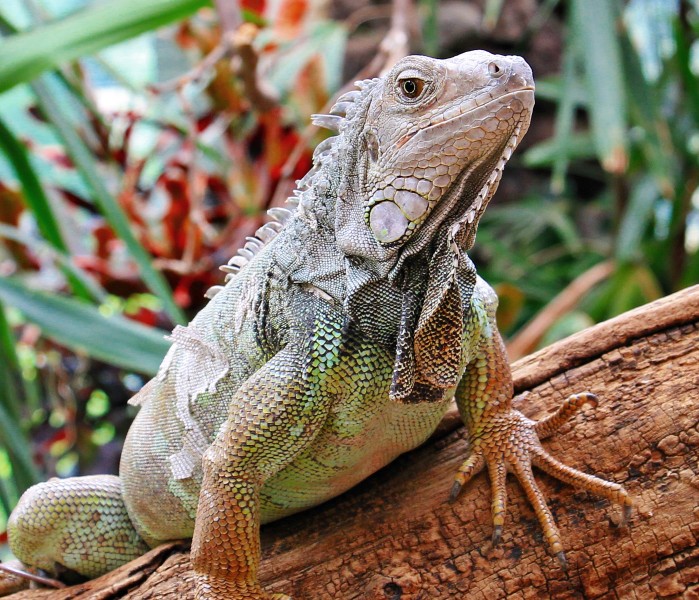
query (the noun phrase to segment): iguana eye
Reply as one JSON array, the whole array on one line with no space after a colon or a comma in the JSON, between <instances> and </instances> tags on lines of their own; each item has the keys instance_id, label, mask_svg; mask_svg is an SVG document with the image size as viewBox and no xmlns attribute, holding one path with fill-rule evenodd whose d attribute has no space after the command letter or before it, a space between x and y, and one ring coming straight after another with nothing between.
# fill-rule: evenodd
<instances>
[{"instance_id":1,"label":"iguana eye","mask_svg":"<svg viewBox=\"0 0 699 600\"><path fill-rule=\"evenodd\" d=\"M421 79L413 77L399 80L399 86L400 90L405 97L409 99L414 99L420 96L425 86L425 82Z\"/></svg>"}]
</instances>

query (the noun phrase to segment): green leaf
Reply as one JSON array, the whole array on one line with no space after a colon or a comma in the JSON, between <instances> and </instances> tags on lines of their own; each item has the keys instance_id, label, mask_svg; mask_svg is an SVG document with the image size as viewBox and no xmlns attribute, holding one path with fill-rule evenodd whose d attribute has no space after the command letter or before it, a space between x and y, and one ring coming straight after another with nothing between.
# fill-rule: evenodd
<instances>
[{"instance_id":1,"label":"green leaf","mask_svg":"<svg viewBox=\"0 0 699 600\"><path fill-rule=\"evenodd\" d=\"M424 13L422 33L424 49L425 54L429 56L437 56L440 48L439 39L438 17L439 15L439 0L420 0L420 7Z\"/></svg>"},{"instance_id":2,"label":"green leaf","mask_svg":"<svg viewBox=\"0 0 699 600\"><path fill-rule=\"evenodd\" d=\"M576 106L586 108L589 102L586 91L579 78L575 78L568 88L569 82L565 82L562 76L550 76L537 79L536 84L536 97L537 101L542 100L553 102L560 102L563 95L569 95Z\"/></svg>"},{"instance_id":3,"label":"green leaf","mask_svg":"<svg viewBox=\"0 0 699 600\"><path fill-rule=\"evenodd\" d=\"M642 243L656 202L660 195L653 179L649 176L644 176L632 189L630 199L622 218L616 242L615 253L617 259L621 262L627 262L641 257L643 252Z\"/></svg>"},{"instance_id":4,"label":"green leaf","mask_svg":"<svg viewBox=\"0 0 699 600\"><path fill-rule=\"evenodd\" d=\"M60 253L67 253L68 248L64 240L52 207L31 164L26 148L18 141L4 122L0 118L0 149L8 159L22 187L22 196L33 214L40 232L45 239ZM85 286L81 280L75 277L73 273L63 269L73 291L81 298L88 299L92 296L91 290Z\"/></svg>"},{"instance_id":5,"label":"green leaf","mask_svg":"<svg viewBox=\"0 0 699 600\"><path fill-rule=\"evenodd\" d=\"M502 9L504 4L504 0L486 0L485 8L483 18L483 27L488 32L492 32L501 16Z\"/></svg>"},{"instance_id":6,"label":"green leaf","mask_svg":"<svg viewBox=\"0 0 699 600\"><path fill-rule=\"evenodd\" d=\"M618 38L616 19L617 2L608 0L573 0L573 9L571 13L578 51L584 67L587 90L590 99L589 107L592 129L598 156L604 168L609 172L619 174L625 172L628 162L626 135L627 128L625 87L620 44Z\"/></svg>"},{"instance_id":7,"label":"green leaf","mask_svg":"<svg viewBox=\"0 0 699 600\"><path fill-rule=\"evenodd\" d=\"M0 300L19 309L28 320L39 326L47 337L73 350L122 368L150 375L155 374L170 344L163 336L164 332L146 327L120 316L104 317L97 308L80 301L32 290L15 278L1 278L0 283Z\"/></svg>"},{"instance_id":8,"label":"green leaf","mask_svg":"<svg viewBox=\"0 0 699 600\"><path fill-rule=\"evenodd\" d=\"M565 50L563 64L562 87L560 99L557 110L555 126L554 145L562 148L573 133L575 117L575 104L573 90L576 79L575 74L575 56L570 45ZM555 156L552 170L551 187L553 193L559 195L563 192L565 185L565 178L570 160L569 156L561 152Z\"/></svg>"},{"instance_id":9,"label":"green leaf","mask_svg":"<svg viewBox=\"0 0 699 600\"><path fill-rule=\"evenodd\" d=\"M0 406L3 406L13 419L18 419L20 414L20 406L19 391L16 380L20 372L19 363L15 349L15 341L5 313L5 306L0 302Z\"/></svg>"},{"instance_id":10,"label":"green leaf","mask_svg":"<svg viewBox=\"0 0 699 600\"><path fill-rule=\"evenodd\" d=\"M644 75L639 55L629 39L628 33L626 30L621 40L629 103L629 114L634 124L641 126L636 130L640 132L638 143L646 158L646 166L655 176L658 188L663 195L670 199L674 194L673 181L678 171L678 162L675 158L682 153L683 148L674 146L667 119L662 110L662 103L658 89L649 83Z\"/></svg>"},{"instance_id":11,"label":"green leaf","mask_svg":"<svg viewBox=\"0 0 699 600\"><path fill-rule=\"evenodd\" d=\"M594 156L594 142L591 136L585 132L578 134L572 134L566 137L548 139L537 144L525 152L523 159L524 164L529 167L540 168L554 165L563 158L567 160L582 159L587 159Z\"/></svg>"},{"instance_id":12,"label":"green leaf","mask_svg":"<svg viewBox=\"0 0 699 600\"><path fill-rule=\"evenodd\" d=\"M14 420L2 405L0 405L0 443L7 451L11 460L14 478L18 489L20 493L32 485L40 480L37 470L32 460L30 450L30 445L28 441L22 433L18 422Z\"/></svg>"},{"instance_id":13,"label":"green leaf","mask_svg":"<svg viewBox=\"0 0 699 600\"><path fill-rule=\"evenodd\" d=\"M23 436L20 420L20 388L21 376L19 363L15 349L15 340L5 314L5 307L0 301L0 446L4 447L12 460L13 468L13 478L19 493L39 480L38 473L31 458L30 445L27 439Z\"/></svg>"},{"instance_id":14,"label":"green leaf","mask_svg":"<svg viewBox=\"0 0 699 600\"><path fill-rule=\"evenodd\" d=\"M11 163L18 179L22 184L24 199L36 217L39 230L45 239L56 249L66 251L67 247L63 238L49 202L32 167L25 147L18 141L4 122L0 118L0 148Z\"/></svg>"},{"instance_id":15,"label":"green leaf","mask_svg":"<svg viewBox=\"0 0 699 600\"><path fill-rule=\"evenodd\" d=\"M0 93L20 83L30 81L45 71L54 69L62 64L99 51L109 46L187 17L200 8L211 3L206 0L110 0L94 4L65 18L47 24L25 33L15 34L0 43Z\"/></svg>"}]
</instances>

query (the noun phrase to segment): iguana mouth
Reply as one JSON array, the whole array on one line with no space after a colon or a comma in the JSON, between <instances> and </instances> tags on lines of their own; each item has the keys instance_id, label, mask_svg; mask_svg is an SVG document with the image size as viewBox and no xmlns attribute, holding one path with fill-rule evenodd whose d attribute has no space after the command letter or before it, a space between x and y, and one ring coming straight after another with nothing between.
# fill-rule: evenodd
<instances>
[{"instance_id":1,"label":"iguana mouth","mask_svg":"<svg viewBox=\"0 0 699 600\"><path fill-rule=\"evenodd\" d=\"M458 243L462 251L468 251L473 245L479 220L497 188L504 168L521 139L528 129L529 119L525 117L517 123L512 134L508 139L496 160L488 163L480 163L477 167L485 170L489 174L472 201L467 206L460 210L466 186L471 181L475 168L465 168L453 184L445 193L435 209L431 211L422 227L407 240L391 245L395 247L402 246L390 271L390 279L397 277L406 261L417 254L433 239L442 236L437 232L442 230L450 243Z\"/></svg>"},{"instance_id":2,"label":"iguana mouth","mask_svg":"<svg viewBox=\"0 0 699 600\"><path fill-rule=\"evenodd\" d=\"M405 145L407 142L420 132L436 126L441 126L474 114L476 112L488 107L493 104L506 100L507 98L519 96L524 92L530 92L533 94L535 90L534 86L526 86L519 89L511 91L497 97L493 98L482 104L471 107L467 110L444 120L431 122L427 127L420 129L416 129L406 134L395 143L394 148L398 149ZM444 116L444 112L436 116Z\"/></svg>"},{"instance_id":3,"label":"iguana mouth","mask_svg":"<svg viewBox=\"0 0 699 600\"><path fill-rule=\"evenodd\" d=\"M526 86L519 89L510 91L496 97L492 98L485 102L469 108L465 111L446 119L432 123L426 128L428 129L434 126L443 125L460 119L467 116L471 116L475 113L496 103L502 103L508 99L508 98L520 96L527 92L534 93L535 89L533 86ZM440 113L440 115L444 115L446 113Z\"/></svg>"}]
</instances>

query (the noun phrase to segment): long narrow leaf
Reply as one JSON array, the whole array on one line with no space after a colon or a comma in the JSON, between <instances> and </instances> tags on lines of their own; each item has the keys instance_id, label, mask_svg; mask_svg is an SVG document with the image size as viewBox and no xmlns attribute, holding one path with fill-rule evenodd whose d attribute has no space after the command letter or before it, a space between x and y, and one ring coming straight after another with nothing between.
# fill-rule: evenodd
<instances>
[{"instance_id":1,"label":"long narrow leaf","mask_svg":"<svg viewBox=\"0 0 699 600\"><path fill-rule=\"evenodd\" d=\"M628 205L623 213L615 246L615 256L620 263L630 262L639 258L642 254L642 245L648 225L652 217L652 211L659 196L659 192L654 180L646 174L633 188Z\"/></svg>"},{"instance_id":2,"label":"long narrow leaf","mask_svg":"<svg viewBox=\"0 0 699 600\"><path fill-rule=\"evenodd\" d=\"M0 365L0 376L2 380L0 404L4 405L7 411L19 420L22 406L30 411L39 406L39 393L37 381L30 381L22 376L20 361L16 351L16 342L6 315L6 308L0 298Z\"/></svg>"},{"instance_id":3,"label":"long narrow leaf","mask_svg":"<svg viewBox=\"0 0 699 600\"><path fill-rule=\"evenodd\" d=\"M182 323L186 320L183 313L175 302L168 284L163 275L152 266L152 258L133 234L128 219L117 201L107 189L99 173L98 165L89 149L63 114L51 93L44 76L31 85L37 97L39 105L42 111L55 127L76 167L91 190L93 199L107 221L127 247L131 255L138 265L142 278L146 284L163 303L165 309L174 321Z\"/></svg>"},{"instance_id":4,"label":"long narrow leaf","mask_svg":"<svg viewBox=\"0 0 699 600\"><path fill-rule=\"evenodd\" d=\"M677 150L674 146L668 122L662 110L662 105L657 88L649 83L644 74L638 53L633 46L626 30L621 40L625 73L629 95L629 115L634 123L642 127L643 135L639 142L640 148L646 156L648 168L656 178L658 190L668 198L674 196L673 181L679 168L676 160Z\"/></svg>"},{"instance_id":5,"label":"long narrow leaf","mask_svg":"<svg viewBox=\"0 0 699 600\"><path fill-rule=\"evenodd\" d=\"M589 159L594 157L594 143L590 135L586 133L573 133L567 137L559 139L558 136L540 142L525 152L523 157L523 161L526 166L536 168L546 167L554 165L563 158L566 160Z\"/></svg>"},{"instance_id":6,"label":"long narrow leaf","mask_svg":"<svg viewBox=\"0 0 699 600\"><path fill-rule=\"evenodd\" d=\"M84 107L93 119L101 124L105 124L104 116L98 111L93 99L84 91L82 83L76 79L66 75L65 70L56 70L55 74L63 84ZM9 36L21 32L16 27L0 14L0 34L3 36Z\"/></svg>"},{"instance_id":7,"label":"long narrow leaf","mask_svg":"<svg viewBox=\"0 0 699 600\"><path fill-rule=\"evenodd\" d=\"M28 441L21 432L18 422L14 420L2 405L0 405L0 443L7 451L10 457L13 468L13 474L18 490L20 493L40 480L38 472L32 460L30 450L30 445Z\"/></svg>"},{"instance_id":8,"label":"long narrow leaf","mask_svg":"<svg viewBox=\"0 0 699 600\"><path fill-rule=\"evenodd\" d=\"M6 481L0 476L0 522L1 524L3 519L10 515L13 505L7 485Z\"/></svg>"},{"instance_id":9,"label":"long narrow leaf","mask_svg":"<svg viewBox=\"0 0 699 600\"><path fill-rule=\"evenodd\" d=\"M83 352L95 358L123 368L151 375L157 372L158 366L170 346L161 333L120 316L105 317L93 306L68 298L35 291L13 278L2 278L0 282L0 299L19 309L28 320L38 325L46 336L75 351Z\"/></svg>"},{"instance_id":10,"label":"long narrow leaf","mask_svg":"<svg viewBox=\"0 0 699 600\"><path fill-rule=\"evenodd\" d=\"M15 341L5 313L5 308L2 302L0 302L0 406L4 406L7 411L14 419L18 419L20 414L20 405L19 392L16 379L20 372L19 362L15 350Z\"/></svg>"},{"instance_id":11,"label":"long narrow leaf","mask_svg":"<svg viewBox=\"0 0 699 600\"><path fill-rule=\"evenodd\" d=\"M63 251L67 251L67 246L63 238L53 211L37 177L30 163L26 148L18 141L0 117L0 148L11 163L18 179L22 185L25 200L36 217L39 230L45 239L55 248Z\"/></svg>"},{"instance_id":12,"label":"long narrow leaf","mask_svg":"<svg viewBox=\"0 0 699 600\"><path fill-rule=\"evenodd\" d=\"M694 67L694 61L693 54L696 47L696 42L692 40L696 38L696 33L692 34L689 24L683 23L684 19L679 16L675 22L674 31L675 35L676 53L675 59L681 79L680 80L685 89L688 99L687 106L694 121L694 126L699 128L699 84Z\"/></svg>"},{"instance_id":13,"label":"long narrow leaf","mask_svg":"<svg viewBox=\"0 0 699 600\"><path fill-rule=\"evenodd\" d=\"M12 460L13 468L13 478L18 492L22 492L28 487L39 480L38 473L31 458L30 445L22 433L20 421L20 388L19 383L21 378L19 362L15 349L15 342L8 322L6 318L4 305L0 301L0 395L0 446L4 447ZM4 499L9 502L9 497Z\"/></svg>"},{"instance_id":14,"label":"long narrow leaf","mask_svg":"<svg viewBox=\"0 0 699 600\"><path fill-rule=\"evenodd\" d=\"M561 97L557 108L554 140L556 145L560 147L564 145L566 140L571 136L574 128L575 112L575 105L573 93L575 79L575 55L569 45L565 50L562 75L563 85ZM553 194L561 194L565 186L565 178L570 160L565 154L561 153L555 156L552 172L551 187Z\"/></svg>"},{"instance_id":15,"label":"long narrow leaf","mask_svg":"<svg viewBox=\"0 0 699 600\"><path fill-rule=\"evenodd\" d=\"M68 249L49 201L32 166L26 149L16 138L4 122L0 118L0 149L9 161L22 187L23 197L33 214L40 232L50 245L62 253L66 253ZM75 295L88 300L92 295L89 289L84 286L82 281L74 276L71 272L63 270Z\"/></svg>"},{"instance_id":16,"label":"long narrow leaf","mask_svg":"<svg viewBox=\"0 0 699 600\"><path fill-rule=\"evenodd\" d=\"M73 262L68 254L62 252L14 227L0 223L0 238L8 239L19 243L31 248L34 253L45 253L69 276L80 283L83 289L85 289L91 298L99 302L103 301L106 297L107 293L97 281Z\"/></svg>"},{"instance_id":17,"label":"long narrow leaf","mask_svg":"<svg viewBox=\"0 0 699 600\"><path fill-rule=\"evenodd\" d=\"M573 0L572 16L578 47L585 69L587 87L590 98L589 108L594 138L599 158L604 168L609 172L618 174L625 172L628 162L626 137L625 88L620 47L616 26L616 1L606 0Z\"/></svg>"},{"instance_id":18,"label":"long narrow leaf","mask_svg":"<svg viewBox=\"0 0 699 600\"><path fill-rule=\"evenodd\" d=\"M30 81L42 73L64 63L99 51L109 46L189 16L200 8L209 4L207 0L111 0L94 4L66 18L46 24L26 33L17 34L0 43L0 93L20 83Z\"/></svg>"}]
</instances>

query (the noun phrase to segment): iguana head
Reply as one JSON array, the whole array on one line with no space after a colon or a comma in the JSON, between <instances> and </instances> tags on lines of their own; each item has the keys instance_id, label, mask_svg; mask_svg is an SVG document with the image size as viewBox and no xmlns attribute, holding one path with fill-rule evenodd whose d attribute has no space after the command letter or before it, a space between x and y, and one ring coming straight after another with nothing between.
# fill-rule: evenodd
<instances>
[{"instance_id":1,"label":"iguana head","mask_svg":"<svg viewBox=\"0 0 699 600\"><path fill-rule=\"evenodd\" d=\"M404 58L383 78L361 83L362 91L341 99L334 112L348 114L341 126L335 162L342 173L337 189L336 232L338 246L346 255L368 259L385 273L430 244L437 232L447 226L460 244L470 246L480 216L498 184L502 169L528 127L534 102L534 85L531 69L521 57L499 56L482 51L472 51L444 61L416 55Z\"/></svg>"}]
</instances>

